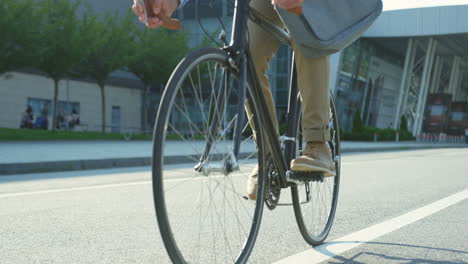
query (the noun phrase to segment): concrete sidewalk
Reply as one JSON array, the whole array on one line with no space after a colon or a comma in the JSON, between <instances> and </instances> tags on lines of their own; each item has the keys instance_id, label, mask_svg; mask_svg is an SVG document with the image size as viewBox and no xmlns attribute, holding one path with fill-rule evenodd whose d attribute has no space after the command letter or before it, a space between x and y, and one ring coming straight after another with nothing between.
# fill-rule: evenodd
<instances>
[{"instance_id":1,"label":"concrete sidewalk","mask_svg":"<svg viewBox=\"0 0 468 264\"><path fill-rule=\"evenodd\" d=\"M31 141L22 141L20 142L0 142L0 175L39 172L93 169L119 167L146 166L151 165L152 145L152 141L43 141L39 142ZM468 147L466 144L447 144L419 143L412 141L407 142L341 142L342 153L397 150L410 149L445 148L464 147ZM166 143L166 157L169 162L174 163L179 163L187 160L179 158L188 154L195 154L195 150L187 149L187 145L184 142L174 141ZM254 142L246 142L243 148L250 151L255 149Z\"/></svg>"}]
</instances>

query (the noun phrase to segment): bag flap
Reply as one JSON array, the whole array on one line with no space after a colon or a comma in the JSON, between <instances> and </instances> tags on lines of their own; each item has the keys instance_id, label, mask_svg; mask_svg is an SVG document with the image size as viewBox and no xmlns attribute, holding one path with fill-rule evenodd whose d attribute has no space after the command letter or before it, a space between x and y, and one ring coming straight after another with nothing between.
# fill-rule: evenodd
<instances>
[{"instance_id":1,"label":"bag flap","mask_svg":"<svg viewBox=\"0 0 468 264\"><path fill-rule=\"evenodd\" d=\"M305 0L303 3L303 17L308 23L318 39L325 41L329 40L353 25L364 19L376 11L380 14L383 6L381 0Z\"/></svg>"}]
</instances>

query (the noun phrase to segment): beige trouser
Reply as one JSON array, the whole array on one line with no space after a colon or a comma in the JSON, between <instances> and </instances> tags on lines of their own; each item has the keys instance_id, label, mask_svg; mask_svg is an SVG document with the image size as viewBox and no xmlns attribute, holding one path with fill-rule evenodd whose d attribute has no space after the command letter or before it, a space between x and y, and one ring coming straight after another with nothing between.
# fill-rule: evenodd
<instances>
[{"instance_id":1,"label":"beige trouser","mask_svg":"<svg viewBox=\"0 0 468 264\"><path fill-rule=\"evenodd\" d=\"M329 75L329 61L328 57L313 58L304 58L295 47L293 42L293 49L295 53L295 58L303 115L302 119L303 137L306 142L313 141L328 141L330 137L328 125L330 118ZM272 34L267 32L251 21L249 20L248 24L250 41L250 48L254 63L260 80L267 105L271 116L278 133L278 127L274 102L266 72L269 62L278 49L280 42ZM285 27L279 16L273 7L270 0L251 0L251 6L277 25L283 28ZM248 108L249 117L251 115Z\"/></svg>"}]
</instances>

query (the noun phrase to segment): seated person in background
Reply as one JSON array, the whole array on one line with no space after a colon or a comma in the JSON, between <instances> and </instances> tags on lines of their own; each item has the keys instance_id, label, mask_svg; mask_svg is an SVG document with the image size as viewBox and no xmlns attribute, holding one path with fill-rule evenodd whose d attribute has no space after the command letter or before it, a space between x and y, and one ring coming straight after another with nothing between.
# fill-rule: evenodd
<instances>
[{"instance_id":1,"label":"seated person in background","mask_svg":"<svg viewBox=\"0 0 468 264\"><path fill-rule=\"evenodd\" d=\"M45 109L44 109L41 114L36 120L35 124L35 128L40 129L48 130L48 111Z\"/></svg>"},{"instance_id":2,"label":"seated person in background","mask_svg":"<svg viewBox=\"0 0 468 264\"><path fill-rule=\"evenodd\" d=\"M57 129L63 129L67 127L67 122L65 112L63 108L62 108L57 116L56 130Z\"/></svg>"},{"instance_id":3,"label":"seated person in background","mask_svg":"<svg viewBox=\"0 0 468 264\"><path fill-rule=\"evenodd\" d=\"M75 125L79 125L80 123L79 115L78 115L76 110L74 109L72 112L71 117L70 115L69 126L70 129L74 128Z\"/></svg>"},{"instance_id":4,"label":"seated person in background","mask_svg":"<svg viewBox=\"0 0 468 264\"><path fill-rule=\"evenodd\" d=\"M22 114L20 126L20 128L33 128L33 120L34 118L32 108L31 106L28 106L25 112L23 113Z\"/></svg>"}]
</instances>

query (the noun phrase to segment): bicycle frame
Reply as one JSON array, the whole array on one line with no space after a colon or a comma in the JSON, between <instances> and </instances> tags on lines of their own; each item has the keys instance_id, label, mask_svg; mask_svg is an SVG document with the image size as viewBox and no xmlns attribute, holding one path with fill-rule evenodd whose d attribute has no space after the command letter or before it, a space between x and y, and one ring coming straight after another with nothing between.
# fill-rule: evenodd
<instances>
[{"instance_id":1,"label":"bicycle frame","mask_svg":"<svg viewBox=\"0 0 468 264\"><path fill-rule=\"evenodd\" d=\"M265 100L263 96L260 82L255 70L255 66L251 58L247 40L247 19L249 18L261 27L275 35L282 42L291 47L291 39L287 32L270 22L263 15L249 7L250 0L235 0L234 20L232 28L231 44L225 48L238 67L239 73L239 84L240 98L238 110L238 117L243 116L246 93L246 81L252 86L252 100L259 102L260 109L260 122L266 137L271 148L273 163L279 174L281 187L285 188L289 186L287 175L290 166L290 162L294 157L296 138L295 134L297 126L294 116L298 107L300 107L300 101L297 95L298 91L295 66L293 59L290 83L288 108L287 113L288 126L286 137L280 139L274 128L272 117L270 117ZM238 118L237 130L234 134L234 155L237 161L241 139L241 130L243 119ZM284 141L285 150L284 157L281 147L281 141Z\"/></svg>"}]
</instances>

